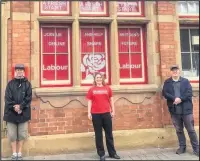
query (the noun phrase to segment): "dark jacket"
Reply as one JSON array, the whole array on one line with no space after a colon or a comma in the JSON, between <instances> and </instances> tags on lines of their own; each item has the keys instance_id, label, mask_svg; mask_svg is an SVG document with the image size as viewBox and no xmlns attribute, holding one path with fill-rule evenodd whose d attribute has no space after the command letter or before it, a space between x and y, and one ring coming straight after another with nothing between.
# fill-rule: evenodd
<instances>
[{"instance_id":1,"label":"dark jacket","mask_svg":"<svg viewBox=\"0 0 200 161\"><path fill-rule=\"evenodd\" d=\"M32 90L31 83L25 78L21 79L17 79L15 78L11 80L7 85L5 93L5 105L4 116L3 120L7 122L18 123L22 123L27 121L31 119L31 107L30 109L32 98ZM22 113L20 114L16 113L13 106L17 104L19 104L22 111Z\"/></svg>"},{"instance_id":2,"label":"dark jacket","mask_svg":"<svg viewBox=\"0 0 200 161\"><path fill-rule=\"evenodd\" d=\"M181 97L179 98L183 101L180 104L182 108L182 111L184 115L188 114L192 114L193 113L193 109L192 96L193 96L192 92L192 88L190 83L188 79L181 77L180 78L180 93ZM173 80L171 77L164 82L164 84L162 92L163 96L167 99L167 103L169 110L170 113L173 114L177 114L174 106L173 103L175 101L175 97L173 85Z\"/></svg>"}]
</instances>

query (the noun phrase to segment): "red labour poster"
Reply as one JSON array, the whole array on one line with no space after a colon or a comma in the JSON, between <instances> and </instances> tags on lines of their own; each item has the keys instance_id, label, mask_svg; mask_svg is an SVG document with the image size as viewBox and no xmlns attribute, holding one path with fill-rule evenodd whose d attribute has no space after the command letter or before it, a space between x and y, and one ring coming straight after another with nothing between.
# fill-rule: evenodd
<instances>
[{"instance_id":1,"label":"red labour poster","mask_svg":"<svg viewBox=\"0 0 200 161\"><path fill-rule=\"evenodd\" d=\"M119 53L120 71L120 78L122 79L141 78L142 78L142 72L143 66L142 68L142 63L141 59L142 59L141 43L141 39L140 28L119 28L118 36L119 38Z\"/></svg>"},{"instance_id":2,"label":"red labour poster","mask_svg":"<svg viewBox=\"0 0 200 161\"><path fill-rule=\"evenodd\" d=\"M86 84L88 79L91 83L91 81L93 78L93 74L96 72L101 72L105 74L107 77L107 69L108 71L107 65L108 61L107 60L107 43L106 39L107 35L106 28L101 28L95 27L97 28L86 27L82 27L80 32L81 34L81 59L82 64L81 62L82 79Z\"/></svg>"},{"instance_id":3,"label":"red labour poster","mask_svg":"<svg viewBox=\"0 0 200 161\"><path fill-rule=\"evenodd\" d=\"M67 84L68 81L69 83L70 75L70 47L69 43L70 39L69 34L69 28L55 27L42 27L41 34L42 41L41 52L41 81L43 85L49 84L53 85L60 84Z\"/></svg>"}]
</instances>

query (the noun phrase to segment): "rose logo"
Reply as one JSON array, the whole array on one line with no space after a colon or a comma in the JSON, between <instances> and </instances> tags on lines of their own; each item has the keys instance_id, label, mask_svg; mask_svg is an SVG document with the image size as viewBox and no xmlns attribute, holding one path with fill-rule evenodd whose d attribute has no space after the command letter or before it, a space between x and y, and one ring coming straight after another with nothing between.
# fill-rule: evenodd
<instances>
[{"instance_id":1,"label":"rose logo","mask_svg":"<svg viewBox=\"0 0 200 161\"><path fill-rule=\"evenodd\" d=\"M86 79L89 79L93 78L93 73L97 72L105 67L106 63L105 57L104 54L88 54L90 55L85 55L83 58L83 63L81 65L81 70L82 72L86 72Z\"/></svg>"}]
</instances>

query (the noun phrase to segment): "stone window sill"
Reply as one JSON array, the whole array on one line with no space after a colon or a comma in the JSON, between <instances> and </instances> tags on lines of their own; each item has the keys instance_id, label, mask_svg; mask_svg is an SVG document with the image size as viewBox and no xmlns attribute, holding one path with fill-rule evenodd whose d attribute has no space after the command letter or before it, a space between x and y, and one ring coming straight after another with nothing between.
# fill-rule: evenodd
<instances>
[{"instance_id":1,"label":"stone window sill","mask_svg":"<svg viewBox=\"0 0 200 161\"><path fill-rule=\"evenodd\" d=\"M64 95L75 96L83 96L87 93L88 89L92 86L86 87L79 86L75 87L67 87L43 88L36 88L32 90L38 95L36 96L60 96ZM117 85L110 86L112 89L114 94L130 94L139 93L154 92L152 93L159 91L159 89L158 85L154 84L148 84L146 85L135 85L119 86L121 85L115 86Z\"/></svg>"},{"instance_id":2,"label":"stone window sill","mask_svg":"<svg viewBox=\"0 0 200 161\"><path fill-rule=\"evenodd\" d=\"M32 90L35 92L36 92L37 96L60 96L64 95L73 96L85 96L88 90L91 86L86 87L81 86L77 86L75 87L59 87L51 88L37 88ZM158 85L154 84L148 84L144 85L142 84L140 85L123 85L125 86L120 85L116 85L110 86L112 89L114 94L134 94L139 93L137 94L144 93L153 93L161 91L161 89ZM199 92L199 84L197 83L192 83L192 87L194 92Z\"/></svg>"}]
</instances>

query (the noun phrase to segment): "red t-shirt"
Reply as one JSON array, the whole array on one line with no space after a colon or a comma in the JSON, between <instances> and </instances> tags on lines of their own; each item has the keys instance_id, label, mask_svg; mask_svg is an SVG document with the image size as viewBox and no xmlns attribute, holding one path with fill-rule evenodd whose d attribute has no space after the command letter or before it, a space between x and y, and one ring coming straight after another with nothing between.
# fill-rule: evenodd
<instances>
[{"instance_id":1,"label":"red t-shirt","mask_svg":"<svg viewBox=\"0 0 200 161\"><path fill-rule=\"evenodd\" d=\"M94 86L95 87L91 87L88 92L86 97L88 97L86 98L92 101L91 113L104 113L109 112L111 111L110 98L111 96L112 98L112 91L110 87L108 86L104 86L100 87Z\"/></svg>"}]
</instances>

